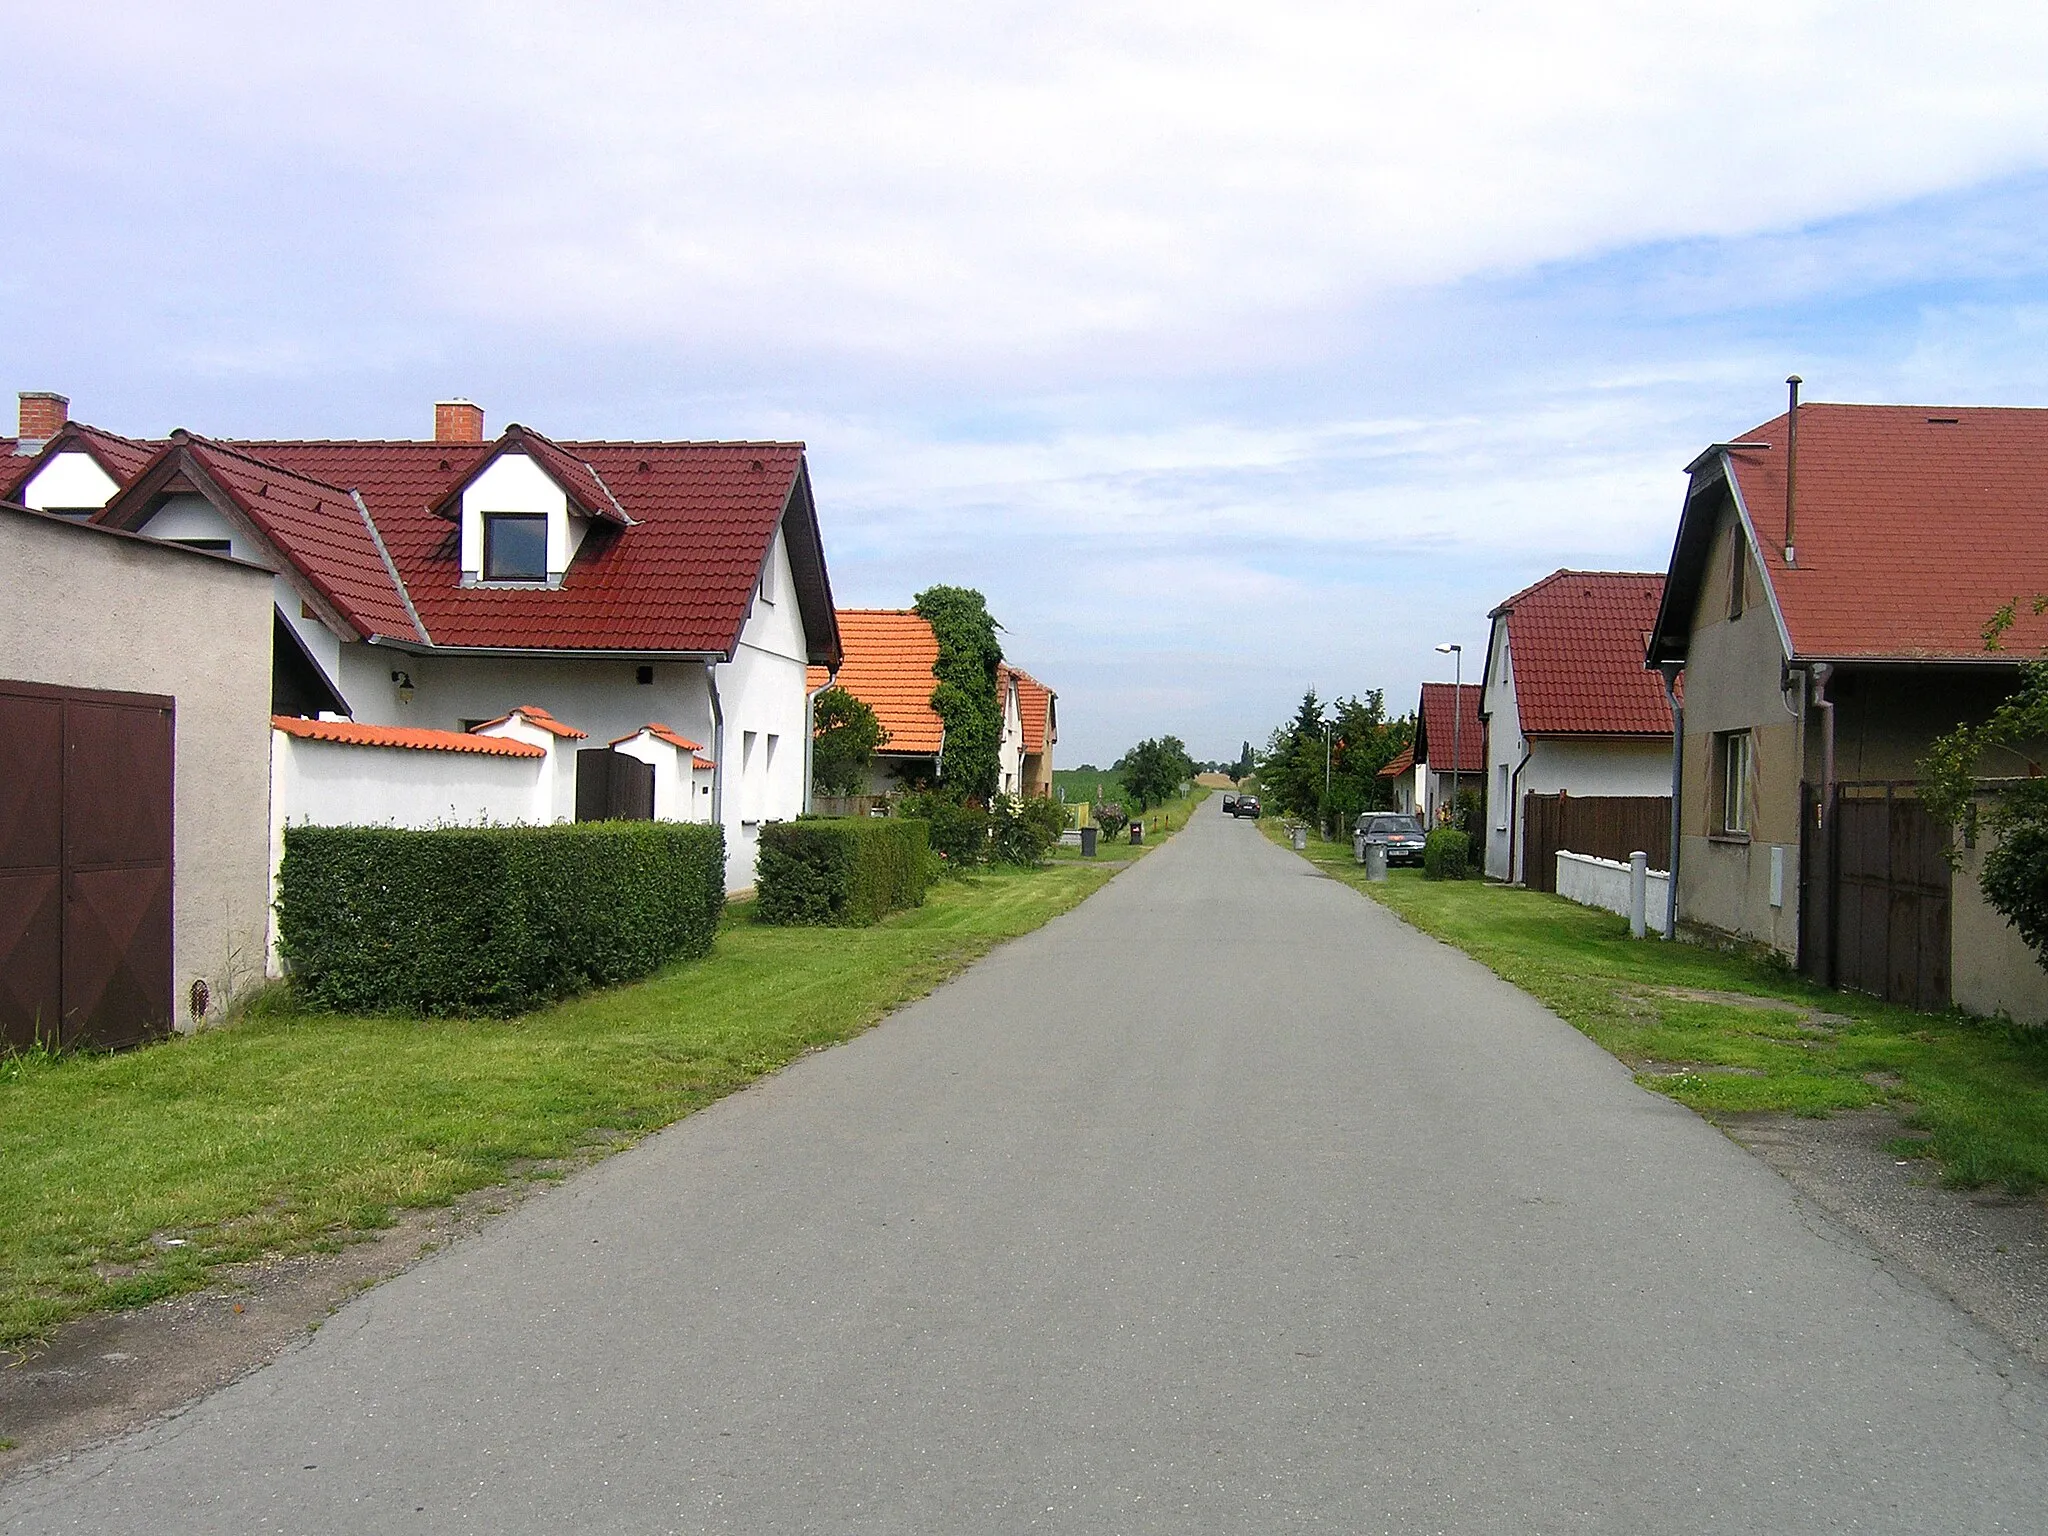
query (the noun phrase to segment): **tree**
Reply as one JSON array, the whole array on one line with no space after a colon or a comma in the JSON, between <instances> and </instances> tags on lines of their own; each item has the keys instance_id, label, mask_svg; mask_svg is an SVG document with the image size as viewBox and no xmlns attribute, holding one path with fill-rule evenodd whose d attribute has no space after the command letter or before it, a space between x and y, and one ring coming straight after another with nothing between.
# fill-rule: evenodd
<instances>
[{"instance_id":1,"label":"tree","mask_svg":"<svg viewBox=\"0 0 2048 1536\"><path fill-rule=\"evenodd\" d=\"M932 669L938 682L930 701L944 724L945 744L938 789L984 803L995 793L999 782L1002 717L997 688L997 669L1003 658L995 624L979 591L940 585L917 594L913 607L932 627L940 653Z\"/></svg>"},{"instance_id":2,"label":"tree","mask_svg":"<svg viewBox=\"0 0 2048 1536\"><path fill-rule=\"evenodd\" d=\"M889 738L871 707L846 690L834 686L819 693L814 702L813 785L818 792L842 797L863 793L869 781L873 755Z\"/></svg>"},{"instance_id":3,"label":"tree","mask_svg":"<svg viewBox=\"0 0 2048 1536\"><path fill-rule=\"evenodd\" d=\"M1978 882L1991 906L2007 918L2044 967L2048 967L2048 780L2033 773L2043 739L2048 739L2048 659L2022 663L2019 688L1979 726L1963 724L1934 742L1920 766L1921 798L1929 812L1952 829L1962 827L1969 842L1979 830L1990 832L1996 843L1983 857ZM2001 781L1980 816L1980 773L1987 753L2010 752L2026 767L2027 775ZM1998 650L1998 638L2013 622L2015 605L2007 604L1985 628L1986 650ZM2048 598L2034 599L2035 613L2048 612ZM1953 847L1948 854L1952 864L1961 861Z\"/></svg>"},{"instance_id":4,"label":"tree","mask_svg":"<svg viewBox=\"0 0 2048 1536\"><path fill-rule=\"evenodd\" d=\"M1251 775L1255 768L1255 759L1251 743L1247 739L1242 745L1240 754L1236 762L1228 771L1234 780L1241 780Z\"/></svg>"},{"instance_id":5,"label":"tree","mask_svg":"<svg viewBox=\"0 0 2048 1536\"><path fill-rule=\"evenodd\" d=\"M1173 798L1182 783L1193 776L1195 766L1180 738L1169 735L1143 741L1128 751L1115 767L1126 794L1136 801L1140 811Z\"/></svg>"},{"instance_id":6,"label":"tree","mask_svg":"<svg viewBox=\"0 0 2048 1536\"><path fill-rule=\"evenodd\" d=\"M1312 688L1306 692L1293 720L1273 731L1266 754L1256 764L1261 788L1281 811L1307 819L1346 823L1363 810L1381 808L1391 803L1390 787L1377 774L1412 739L1413 721L1386 719L1383 690L1369 690L1364 696L1337 700L1332 721L1324 722L1324 709Z\"/></svg>"}]
</instances>

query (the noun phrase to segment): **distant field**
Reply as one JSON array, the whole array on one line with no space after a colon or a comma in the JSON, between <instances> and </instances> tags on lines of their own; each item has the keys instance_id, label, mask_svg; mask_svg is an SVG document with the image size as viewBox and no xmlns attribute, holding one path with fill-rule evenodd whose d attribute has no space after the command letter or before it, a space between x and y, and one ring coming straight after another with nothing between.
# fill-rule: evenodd
<instances>
[{"instance_id":1,"label":"distant field","mask_svg":"<svg viewBox=\"0 0 2048 1536\"><path fill-rule=\"evenodd\" d=\"M1124 798L1120 779L1114 772L1106 769L1054 769L1053 778L1056 797L1062 795L1067 802L1087 801L1091 803L1106 799L1120 801Z\"/></svg>"}]
</instances>

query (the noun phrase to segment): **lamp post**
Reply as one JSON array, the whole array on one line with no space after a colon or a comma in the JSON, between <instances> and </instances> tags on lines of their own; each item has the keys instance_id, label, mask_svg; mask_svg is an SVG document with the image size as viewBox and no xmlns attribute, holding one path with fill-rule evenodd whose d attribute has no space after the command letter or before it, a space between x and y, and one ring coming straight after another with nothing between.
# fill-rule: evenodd
<instances>
[{"instance_id":1,"label":"lamp post","mask_svg":"<svg viewBox=\"0 0 2048 1536\"><path fill-rule=\"evenodd\" d=\"M1322 722L1322 732L1325 745L1325 790L1322 805L1325 819L1325 836L1330 834L1332 824L1328 819L1331 815L1330 795L1331 787L1331 756L1334 720Z\"/></svg>"},{"instance_id":2,"label":"lamp post","mask_svg":"<svg viewBox=\"0 0 2048 1536\"><path fill-rule=\"evenodd\" d=\"M1453 737L1453 756L1451 813L1453 826L1456 820L1461 755L1462 685L1462 646L1455 643L1442 643L1434 648L1440 653L1451 653L1454 658Z\"/></svg>"}]
</instances>

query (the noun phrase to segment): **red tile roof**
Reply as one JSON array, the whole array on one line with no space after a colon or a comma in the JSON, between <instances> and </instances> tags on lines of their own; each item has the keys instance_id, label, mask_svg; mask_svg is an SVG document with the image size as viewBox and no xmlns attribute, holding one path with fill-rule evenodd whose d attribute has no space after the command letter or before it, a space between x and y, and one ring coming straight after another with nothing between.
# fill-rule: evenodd
<instances>
[{"instance_id":1,"label":"red tile roof","mask_svg":"<svg viewBox=\"0 0 2048 1536\"><path fill-rule=\"evenodd\" d=\"M1423 683L1419 708L1415 749L1433 772L1483 773L1485 769L1484 726L1478 715L1480 687L1476 684ZM1452 763L1454 744L1458 762Z\"/></svg>"},{"instance_id":2,"label":"red tile roof","mask_svg":"<svg viewBox=\"0 0 2048 1536\"><path fill-rule=\"evenodd\" d=\"M836 615L845 656L835 684L870 705L888 735L882 750L888 754L935 755L943 748L943 723L930 702L938 683L931 670L938 660L938 644L928 622L913 610L841 609ZM807 685L814 690L823 687L828 674L824 668L812 667Z\"/></svg>"},{"instance_id":3,"label":"red tile roof","mask_svg":"<svg viewBox=\"0 0 2048 1536\"><path fill-rule=\"evenodd\" d=\"M295 737L353 745L532 758L547 755L540 746L501 737L487 737L461 732L306 719L275 714L272 718L273 727Z\"/></svg>"},{"instance_id":4,"label":"red tile roof","mask_svg":"<svg viewBox=\"0 0 2048 1536\"><path fill-rule=\"evenodd\" d=\"M1045 751L1048 739L1055 731L1052 714L1054 692L1020 669L1010 668L1017 682L1025 752L1029 754L1041 754Z\"/></svg>"},{"instance_id":5,"label":"red tile roof","mask_svg":"<svg viewBox=\"0 0 2048 1536\"><path fill-rule=\"evenodd\" d=\"M525 705L516 707L506 715L483 723L473 728L479 730L505 723L515 716L521 717L529 724L558 737L572 739L583 739L588 737L587 732L565 725L540 706Z\"/></svg>"},{"instance_id":6,"label":"red tile roof","mask_svg":"<svg viewBox=\"0 0 2048 1536\"><path fill-rule=\"evenodd\" d=\"M1522 733L1528 736L1570 735L1585 736L1671 735L1671 716L1659 674L1645 670L1644 656L1663 593L1662 573L1559 571L1506 600L1489 616L1507 625L1509 666Z\"/></svg>"},{"instance_id":7,"label":"red tile roof","mask_svg":"<svg viewBox=\"0 0 2048 1536\"><path fill-rule=\"evenodd\" d=\"M1411 771L1414 766L1414 752L1412 744L1404 746L1396 756L1380 770L1378 776L1391 778L1400 776Z\"/></svg>"},{"instance_id":8,"label":"red tile roof","mask_svg":"<svg viewBox=\"0 0 2048 1536\"><path fill-rule=\"evenodd\" d=\"M565 492L572 506L586 516L629 527L632 521L595 467L582 457L536 432L514 424L508 427L491 452L480 458L470 470L455 481L434 505L434 513L452 521L459 518L462 492L495 460L509 453L522 453L536 461Z\"/></svg>"},{"instance_id":9,"label":"red tile roof","mask_svg":"<svg viewBox=\"0 0 2048 1536\"><path fill-rule=\"evenodd\" d=\"M264 535L289 554L300 570L348 619L367 634L409 641L422 639L364 510L348 491L250 457L223 444L195 437L171 445L174 454L181 446Z\"/></svg>"},{"instance_id":10,"label":"red tile roof","mask_svg":"<svg viewBox=\"0 0 2048 1536\"><path fill-rule=\"evenodd\" d=\"M691 752L701 752L702 745L683 736L664 724L656 722L650 722L637 730L615 739L609 744L614 747L631 740L643 732L674 747Z\"/></svg>"},{"instance_id":11,"label":"red tile roof","mask_svg":"<svg viewBox=\"0 0 2048 1536\"><path fill-rule=\"evenodd\" d=\"M1800 406L1795 521L1797 569L1783 563L1787 419L1782 414L1742 436L1771 448L1728 452L1745 509L1763 547L1760 554L1796 656L1819 658L1983 658L1982 626L2003 603L2048 590L2048 409L1846 405L1811 403ZM2048 644L2048 622L2022 601L2020 621L2003 641L2008 653L2037 654Z\"/></svg>"}]
</instances>

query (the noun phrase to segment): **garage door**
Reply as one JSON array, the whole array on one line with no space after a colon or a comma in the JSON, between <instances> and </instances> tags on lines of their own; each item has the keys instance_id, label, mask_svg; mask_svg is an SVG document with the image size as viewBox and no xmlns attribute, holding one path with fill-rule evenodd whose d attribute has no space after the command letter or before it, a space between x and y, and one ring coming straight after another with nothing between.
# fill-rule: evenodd
<instances>
[{"instance_id":1,"label":"garage door","mask_svg":"<svg viewBox=\"0 0 2048 1536\"><path fill-rule=\"evenodd\" d=\"M0 1036L8 1046L119 1047L168 1032L172 1021L173 700L158 696L61 688L0 680Z\"/></svg>"}]
</instances>

